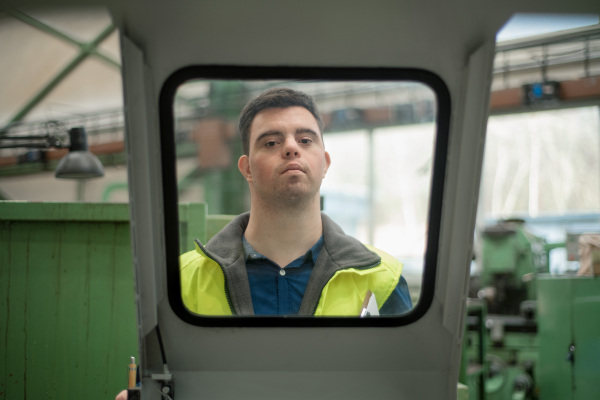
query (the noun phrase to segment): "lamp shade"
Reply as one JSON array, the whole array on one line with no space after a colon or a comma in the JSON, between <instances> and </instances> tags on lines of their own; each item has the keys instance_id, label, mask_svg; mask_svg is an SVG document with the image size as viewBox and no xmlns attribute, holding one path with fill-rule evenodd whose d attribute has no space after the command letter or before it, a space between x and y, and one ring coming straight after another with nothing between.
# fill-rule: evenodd
<instances>
[{"instance_id":1,"label":"lamp shade","mask_svg":"<svg viewBox=\"0 0 600 400\"><path fill-rule=\"evenodd\" d=\"M70 151L60 162L55 171L55 177L63 179L87 179L100 177L104 176L104 170L102 165L98 158L88 150L87 139L84 127L77 127L69 130L70 142Z\"/></svg>"}]
</instances>

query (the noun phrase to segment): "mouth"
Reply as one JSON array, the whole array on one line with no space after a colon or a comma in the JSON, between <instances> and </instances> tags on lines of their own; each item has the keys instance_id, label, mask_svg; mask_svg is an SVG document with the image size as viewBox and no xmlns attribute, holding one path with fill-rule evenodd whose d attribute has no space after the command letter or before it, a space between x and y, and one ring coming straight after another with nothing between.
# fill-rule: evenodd
<instances>
[{"instance_id":1,"label":"mouth","mask_svg":"<svg viewBox=\"0 0 600 400\"><path fill-rule=\"evenodd\" d=\"M293 174L294 173L304 173L304 171L300 165L296 164L288 164L283 170L282 174L289 173Z\"/></svg>"}]
</instances>

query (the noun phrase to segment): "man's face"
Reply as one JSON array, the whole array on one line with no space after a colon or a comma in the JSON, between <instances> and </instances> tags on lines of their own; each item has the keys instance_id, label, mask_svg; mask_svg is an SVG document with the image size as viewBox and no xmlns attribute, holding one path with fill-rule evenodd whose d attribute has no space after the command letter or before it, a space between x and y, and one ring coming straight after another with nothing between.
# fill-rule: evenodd
<instances>
[{"instance_id":1,"label":"man's face","mask_svg":"<svg viewBox=\"0 0 600 400\"><path fill-rule=\"evenodd\" d=\"M325 151L318 124L312 114L304 107L290 107L286 108L272 108L261 111L255 116L250 129L249 155L243 155L238 162L239 169L249 183L252 197L270 203L274 206L293 205L305 200L313 200L318 196L320 185L330 164L329 154Z\"/></svg>"}]
</instances>

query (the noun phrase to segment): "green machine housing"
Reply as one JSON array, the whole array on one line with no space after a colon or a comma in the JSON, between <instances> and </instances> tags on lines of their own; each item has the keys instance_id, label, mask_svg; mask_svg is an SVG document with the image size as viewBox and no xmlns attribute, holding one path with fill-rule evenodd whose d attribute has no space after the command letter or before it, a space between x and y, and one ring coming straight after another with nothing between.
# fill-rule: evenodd
<instances>
[{"instance_id":1,"label":"green machine housing","mask_svg":"<svg viewBox=\"0 0 600 400\"><path fill-rule=\"evenodd\" d=\"M520 307L529 305L523 301L536 299L535 274L549 272L545 240L534 235L526 230L524 220L511 219L500 222L483 230L482 234L481 271L479 278L479 296L486 299L489 313L494 314L516 315L520 313Z\"/></svg>"},{"instance_id":2,"label":"green machine housing","mask_svg":"<svg viewBox=\"0 0 600 400\"><path fill-rule=\"evenodd\" d=\"M551 244L527 231L523 220L506 220L482 230L479 257L480 273L472 277L467 310L467 320L463 351L461 382L469 386L469 399L474 400L515 400L520 399L543 400L567 400L600 399L600 386L596 383L600 376L600 277L580 276L576 274L554 275L549 273L548 251L565 244Z\"/></svg>"}]
</instances>

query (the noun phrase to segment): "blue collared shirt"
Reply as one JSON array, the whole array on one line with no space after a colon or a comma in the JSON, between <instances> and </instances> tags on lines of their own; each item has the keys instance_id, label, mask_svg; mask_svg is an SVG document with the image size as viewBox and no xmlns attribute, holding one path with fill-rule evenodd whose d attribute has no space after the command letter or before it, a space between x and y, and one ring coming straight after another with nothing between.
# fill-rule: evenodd
<instances>
[{"instance_id":1,"label":"blue collared shirt","mask_svg":"<svg viewBox=\"0 0 600 400\"><path fill-rule=\"evenodd\" d=\"M303 256L296 259L283 268L255 250L243 236L243 244L252 301L255 315L291 315L298 314L303 296L311 273L317 258L323 245L323 236ZM400 314L408 311L413 308L406 281L402 275L400 280L395 290L381 308L379 313L387 315Z\"/></svg>"}]
</instances>

